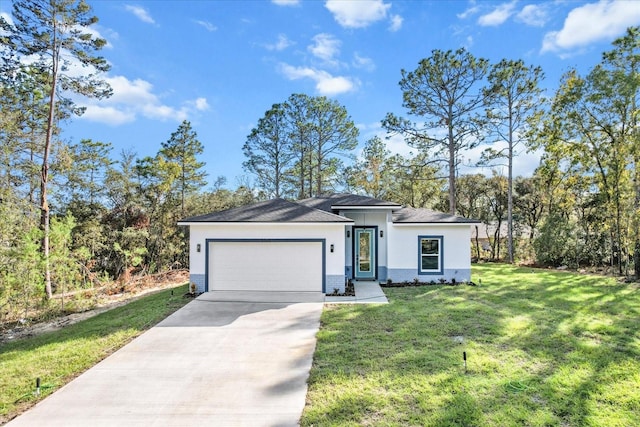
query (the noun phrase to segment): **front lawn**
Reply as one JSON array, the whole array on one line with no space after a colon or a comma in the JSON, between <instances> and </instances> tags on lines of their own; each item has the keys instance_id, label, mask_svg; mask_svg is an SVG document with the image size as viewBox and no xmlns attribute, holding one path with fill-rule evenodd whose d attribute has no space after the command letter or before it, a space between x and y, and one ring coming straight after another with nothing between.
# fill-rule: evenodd
<instances>
[{"instance_id":1,"label":"front lawn","mask_svg":"<svg viewBox=\"0 0 640 427\"><path fill-rule=\"evenodd\" d=\"M86 320L66 327L60 330L1 344L0 349L0 424L10 419L62 386L166 317L191 300L182 297L187 291L187 284L171 289L167 289L144 297ZM41 378L41 396L34 395L37 377Z\"/></svg>"},{"instance_id":2,"label":"front lawn","mask_svg":"<svg viewBox=\"0 0 640 427\"><path fill-rule=\"evenodd\" d=\"M637 284L621 284L612 279L561 272L485 264L473 267L473 281L481 286L454 286L439 285L410 288L385 289L390 305L334 305L325 309L311 373L307 402L301 422L303 426L413 425L418 426L640 426L640 298ZM463 363L463 351L467 354L467 372Z\"/></svg>"}]
</instances>

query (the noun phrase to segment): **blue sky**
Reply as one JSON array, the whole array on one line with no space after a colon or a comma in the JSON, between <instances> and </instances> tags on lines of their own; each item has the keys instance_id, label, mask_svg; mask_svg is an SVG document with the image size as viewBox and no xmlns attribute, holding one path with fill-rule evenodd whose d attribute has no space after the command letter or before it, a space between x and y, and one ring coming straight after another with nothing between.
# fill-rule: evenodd
<instances>
[{"instance_id":1,"label":"blue sky","mask_svg":"<svg viewBox=\"0 0 640 427\"><path fill-rule=\"evenodd\" d=\"M379 124L388 111L404 116L399 82L401 69L414 70L420 59L428 57L433 49L447 50L465 47L476 56L496 62L502 59L522 59L528 64L541 66L547 75L543 86L551 91L556 88L562 73L575 66L582 74L599 62L602 52L611 48L610 42L623 34L627 27L640 24L640 2L636 1L439 1L284 1L89 1L100 21L92 29L109 42L101 53L113 66L105 77L114 89L114 96L104 101L78 100L88 108L86 114L65 125L64 136L74 143L84 138L113 143L115 157L122 149L133 149L139 156L154 155L183 119L189 120L205 148L203 157L211 184L220 175L227 177L229 187L235 187L244 174L242 147L247 135L272 104L285 101L292 93L329 96L345 106L360 130L360 145L373 136L386 134ZM522 154L516 161L516 173L529 176L537 164L538 154ZM392 151L407 154L409 149L398 136L387 142ZM11 3L1 1L0 12L7 18ZM478 158L478 150L464 154L469 162Z\"/></svg>"}]
</instances>

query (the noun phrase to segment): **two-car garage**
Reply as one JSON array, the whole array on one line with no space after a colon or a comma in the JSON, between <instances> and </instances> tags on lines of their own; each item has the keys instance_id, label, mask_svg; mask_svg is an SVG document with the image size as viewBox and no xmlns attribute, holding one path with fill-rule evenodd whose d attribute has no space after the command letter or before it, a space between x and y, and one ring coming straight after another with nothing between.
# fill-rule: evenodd
<instances>
[{"instance_id":1,"label":"two-car garage","mask_svg":"<svg viewBox=\"0 0 640 427\"><path fill-rule=\"evenodd\" d=\"M260 291L293 292L324 292L323 286L325 265L324 252L325 240L263 239L211 239L206 242L208 246L207 263L208 291Z\"/></svg>"}]
</instances>

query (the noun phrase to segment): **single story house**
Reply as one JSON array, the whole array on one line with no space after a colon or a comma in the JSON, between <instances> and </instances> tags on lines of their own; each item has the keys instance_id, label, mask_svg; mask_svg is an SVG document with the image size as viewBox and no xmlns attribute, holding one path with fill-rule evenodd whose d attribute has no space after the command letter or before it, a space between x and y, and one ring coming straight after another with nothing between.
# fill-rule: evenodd
<instances>
[{"instance_id":1,"label":"single story house","mask_svg":"<svg viewBox=\"0 0 640 427\"><path fill-rule=\"evenodd\" d=\"M198 292L239 290L246 291L344 292L347 279L398 282L418 280L424 282L444 280L469 281L471 270L470 238L472 225L478 221L424 209L416 209L369 197L349 194L333 194L293 202L281 199L276 199L184 219L178 223L190 227L190 281L196 284Z\"/></svg>"}]
</instances>

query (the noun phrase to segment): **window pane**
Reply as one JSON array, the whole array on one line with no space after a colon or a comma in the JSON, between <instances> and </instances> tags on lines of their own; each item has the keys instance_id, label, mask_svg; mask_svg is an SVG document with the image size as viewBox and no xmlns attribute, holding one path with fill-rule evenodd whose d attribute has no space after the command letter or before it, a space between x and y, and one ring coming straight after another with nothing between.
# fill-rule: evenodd
<instances>
[{"instance_id":1,"label":"window pane","mask_svg":"<svg viewBox=\"0 0 640 427\"><path fill-rule=\"evenodd\" d=\"M438 255L439 253L439 240L437 239L422 239L421 246L422 246L421 250L423 255Z\"/></svg>"},{"instance_id":2,"label":"window pane","mask_svg":"<svg viewBox=\"0 0 640 427\"><path fill-rule=\"evenodd\" d=\"M438 270L439 268L438 261L439 257L437 256L422 256L422 270Z\"/></svg>"}]
</instances>

